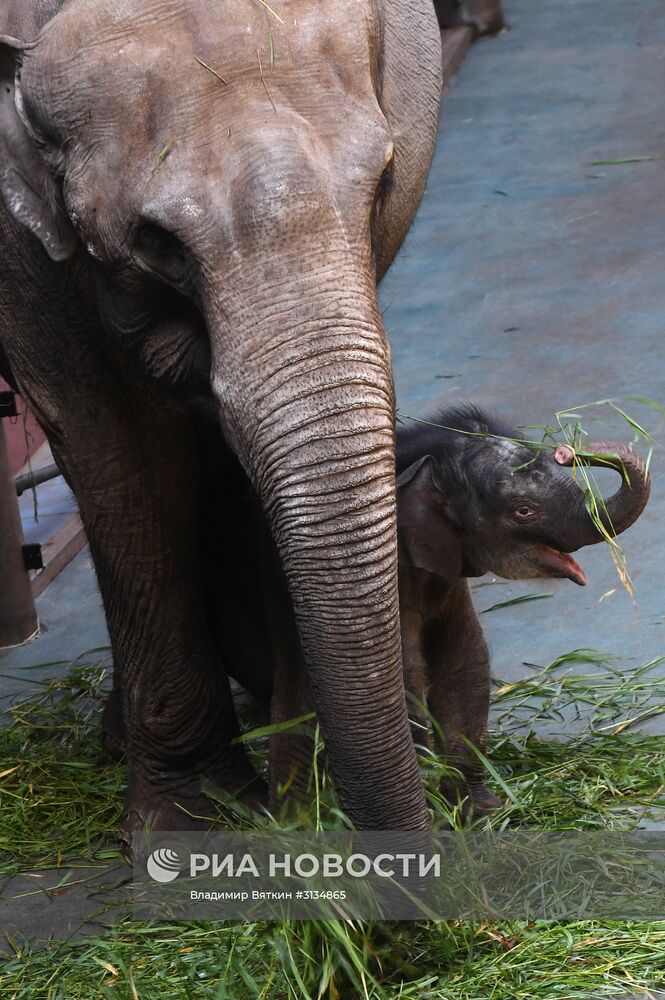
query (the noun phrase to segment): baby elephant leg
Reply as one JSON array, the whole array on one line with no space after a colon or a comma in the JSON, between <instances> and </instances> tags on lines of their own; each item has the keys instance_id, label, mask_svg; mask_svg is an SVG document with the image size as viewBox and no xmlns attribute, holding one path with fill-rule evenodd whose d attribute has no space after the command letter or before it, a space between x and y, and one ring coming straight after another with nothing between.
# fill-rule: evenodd
<instances>
[{"instance_id":1,"label":"baby elephant leg","mask_svg":"<svg viewBox=\"0 0 665 1000\"><path fill-rule=\"evenodd\" d=\"M434 722L436 748L461 775L461 779L444 779L441 792L452 802L465 797L476 816L502 806L501 801L484 785L484 768L473 747L485 752L490 693L490 665L488 648L474 607L466 580L461 580L449 589L441 605L440 613L429 620L425 628L424 644L429 690L428 703Z\"/></svg>"},{"instance_id":2,"label":"baby elephant leg","mask_svg":"<svg viewBox=\"0 0 665 1000\"><path fill-rule=\"evenodd\" d=\"M423 618L421 610L409 607L404 600L400 590L400 610L403 668L407 706L413 740L417 747L428 744L428 727L425 701L426 695L426 668L422 648L422 638Z\"/></svg>"}]
</instances>

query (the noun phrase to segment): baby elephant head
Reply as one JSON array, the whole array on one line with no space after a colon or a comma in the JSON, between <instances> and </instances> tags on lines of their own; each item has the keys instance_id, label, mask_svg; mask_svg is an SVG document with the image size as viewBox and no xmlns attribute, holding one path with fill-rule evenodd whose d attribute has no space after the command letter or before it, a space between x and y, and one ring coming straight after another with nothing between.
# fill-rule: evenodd
<instances>
[{"instance_id":1,"label":"baby elephant head","mask_svg":"<svg viewBox=\"0 0 665 1000\"><path fill-rule=\"evenodd\" d=\"M587 578L570 553L623 532L639 517L649 497L650 481L643 460L627 446L609 442L587 444L577 457L570 446L538 450L514 439L519 437L474 408L441 412L428 423L398 430L397 442L398 528L401 561L454 582L462 576L480 576L489 571L513 580L543 577L567 578L582 586ZM593 516L588 512L584 483L565 469L576 462L613 469L621 475L621 485L615 494L600 503Z\"/></svg>"}]
</instances>

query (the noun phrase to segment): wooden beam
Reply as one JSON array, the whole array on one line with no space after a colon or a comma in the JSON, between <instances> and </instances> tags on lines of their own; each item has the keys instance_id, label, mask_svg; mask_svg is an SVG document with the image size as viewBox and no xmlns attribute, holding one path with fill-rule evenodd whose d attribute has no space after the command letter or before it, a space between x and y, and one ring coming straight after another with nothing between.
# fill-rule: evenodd
<instances>
[{"instance_id":1,"label":"wooden beam","mask_svg":"<svg viewBox=\"0 0 665 1000\"><path fill-rule=\"evenodd\" d=\"M30 574L33 595L35 599L75 557L85 545L87 541L79 515L74 512L62 527L42 545L42 554L44 569ZM19 471L19 476L41 471L47 466L53 463L53 457L48 442L45 442L25 465Z\"/></svg>"},{"instance_id":2,"label":"wooden beam","mask_svg":"<svg viewBox=\"0 0 665 1000\"><path fill-rule=\"evenodd\" d=\"M35 635L38 629L37 615L29 577L24 564L22 527L13 478L10 472L9 456L3 423L0 418L0 649L21 644Z\"/></svg>"},{"instance_id":3,"label":"wooden beam","mask_svg":"<svg viewBox=\"0 0 665 1000\"><path fill-rule=\"evenodd\" d=\"M43 569L32 574L32 596L37 597L74 558L86 544L85 532L79 514L73 514L67 521L47 542L42 545Z\"/></svg>"}]
</instances>

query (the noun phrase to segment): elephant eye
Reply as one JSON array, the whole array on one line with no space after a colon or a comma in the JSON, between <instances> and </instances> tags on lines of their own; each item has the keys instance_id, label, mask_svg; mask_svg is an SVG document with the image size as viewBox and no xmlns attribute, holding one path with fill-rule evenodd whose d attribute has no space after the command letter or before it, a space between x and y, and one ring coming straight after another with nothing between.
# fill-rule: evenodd
<instances>
[{"instance_id":1,"label":"elephant eye","mask_svg":"<svg viewBox=\"0 0 665 1000\"><path fill-rule=\"evenodd\" d=\"M517 519L521 520L525 520L535 515L536 511L524 503L515 509L514 513Z\"/></svg>"},{"instance_id":2,"label":"elephant eye","mask_svg":"<svg viewBox=\"0 0 665 1000\"><path fill-rule=\"evenodd\" d=\"M182 247L177 238L159 227L152 224L147 223L140 226L136 234L136 246L138 250L154 255L159 255L165 257L183 257Z\"/></svg>"},{"instance_id":3,"label":"elephant eye","mask_svg":"<svg viewBox=\"0 0 665 1000\"><path fill-rule=\"evenodd\" d=\"M188 277L188 264L186 254L183 246L177 237L150 223L146 223L140 226L136 233L134 245L135 258L139 261L143 268L155 273L161 278L171 284L183 288L189 284Z\"/></svg>"}]
</instances>

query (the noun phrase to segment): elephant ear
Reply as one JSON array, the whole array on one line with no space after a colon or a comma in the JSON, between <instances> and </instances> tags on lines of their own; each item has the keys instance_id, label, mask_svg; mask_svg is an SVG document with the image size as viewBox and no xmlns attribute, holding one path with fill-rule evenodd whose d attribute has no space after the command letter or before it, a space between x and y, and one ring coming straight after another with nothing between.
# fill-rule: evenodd
<instances>
[{"instance_id":1,"label":"elephant ear","mask_svg":"<svg viewBox=\"0 0 665 1000\"><path fill-rule=\"evenodd\" d=\"M462 548L458 532L449 516L447 498L437 481L435 459L430 455L426 455L403 471L397 478L397 518L400 549L414 567L436 574L450 583L456 582L462 575Z\"/></svg>"},{"instance_id":2,"label":"elephant ear","mask_svg":"<svg viewBox=\"0 0 665 1000\"><path fill-rule=\"evenodd\" d=\"M68 260L73 254L77 245L77 237L64 211L56 185L40 155L19 113L22 104L19 75L20 63L23 47L16 39L0 34L0 194L8 210L17 221L38 237L52 261Z\"/></svg>"}]
</instances>

